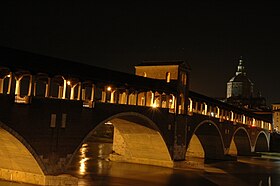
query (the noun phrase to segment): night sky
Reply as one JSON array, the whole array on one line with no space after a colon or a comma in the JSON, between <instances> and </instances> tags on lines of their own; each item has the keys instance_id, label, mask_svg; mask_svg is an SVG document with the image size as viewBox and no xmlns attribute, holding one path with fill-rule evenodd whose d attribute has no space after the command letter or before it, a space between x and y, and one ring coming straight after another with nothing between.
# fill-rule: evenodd
<instances>
[{"instance_id":1,"label":"night sky","mask_svg":"<svg viewBox=\"0 0 280 186\"><path fill-rule=\"evenodd\" d=\"M91 1L62 2L32 1L4 1L0 3L0 45L80 62L123 72L134 73L134 65L138 64L144 60L185 60L191 65L191 90L212 97L226 97L226 83L234 75L237 68L239 56L242 56L247 70L247 74L254 84L255 92L260 91L269 103L280 102L280 46L280 13L278 5L270 2L262 1L262 3L247 4L238 2L191 2L183 4L169 4L158 1L154 3L124 3L114 4L106 3L102 4Z\"/></svg>"}]
</instances>

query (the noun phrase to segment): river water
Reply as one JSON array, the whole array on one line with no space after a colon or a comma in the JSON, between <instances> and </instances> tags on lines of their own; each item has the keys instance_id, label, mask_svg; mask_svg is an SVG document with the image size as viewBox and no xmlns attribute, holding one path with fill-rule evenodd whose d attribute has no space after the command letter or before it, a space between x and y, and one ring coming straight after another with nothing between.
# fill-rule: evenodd
<instances>
[{"instance_id":1,"label":"river water","mask_svg":"<svg viewBox=\"0 0 280 186\"><path fill-rule=\"evenodd\" d=\"M231 161L215 162L204 164L204 167L200 169L189 168L183 166L179 169L174 169L155 166L144 165L125 163L121 163L108 161L108 155L112 149L112 143L96 142L88 142L83 145L70 168L69 173L79 178L79 186L163 186L179 186L188 185L209 186L213 185L238 186L242 185L271 186L280 186L280 158L275 155L269 155L262 157L238 157L238 161ZM15 183L0 181L0 185L11 186L26 186L30 184Z\"/></svg>"}]
</instances>

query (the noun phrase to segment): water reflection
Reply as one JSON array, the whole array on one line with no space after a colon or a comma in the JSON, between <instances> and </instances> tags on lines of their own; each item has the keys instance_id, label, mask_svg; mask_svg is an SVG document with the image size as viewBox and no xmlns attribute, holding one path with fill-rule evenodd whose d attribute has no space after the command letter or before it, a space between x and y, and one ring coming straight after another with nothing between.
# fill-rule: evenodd
<instances>
[{"instance_id":1,"label":"water reflection","mask_svg":"<svg viewBox=\"0 0 280 186\"><path fill-rule=\"evenodd\" d=\"M187 169L183 170L176 170L167 168L145 165L125 163L112 162L107 159L112 150L112 143L96 142L89 141L83 145L73 163L71 171L72 174L79 178L79 186L101 185L141 185L150 186L158 185L162 186L177 185L233 185L245 185L276 186L280 185L280 159L272 159L245 157L238 157L238 161L213 162L209 164L202 170Z\"/></svg>"},{"instance_id":2,"label":"water reflection","mask_svg":"<svg viewBox=\"0 0 280 186\"><path fill-rule=\"evenodd\" d=\"M79 171L81 175L84 175L86 172L86 161L90 159L86 156L86 152L88 152L88 144L83 144L81 148L80 149L80 159L79 164L80 162Z\"/></svg>"}]
</instances>

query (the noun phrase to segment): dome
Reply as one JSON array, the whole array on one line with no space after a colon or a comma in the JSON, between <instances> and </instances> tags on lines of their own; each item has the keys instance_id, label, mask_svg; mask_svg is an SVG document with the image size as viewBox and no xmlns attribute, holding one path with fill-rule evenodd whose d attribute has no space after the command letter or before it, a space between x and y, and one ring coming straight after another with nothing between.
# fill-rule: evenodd
<instances>
[{"instance_id":1,"label":"dome","mask_svg":"<svg viewBox=\"0 0 280 186\"><path fill-rule=\"evenodd\" d=\"M253 84L251 80L246 76L246 73L244 65L242 58L239 60L239 64L236 71L235 76L230 79L227 84L227 98L234 97L249 98L253 93Z\"/></svg>"},{"instance_id":2,"label":"dome","mask_svg":"<svg viewBox=\"0 0 280 186\"><path fill-rule=\"evenodd\" d=\"M244 74L239 74L235 76L230 79L229 82L239 82L244 83L253 84L251 80Z\"/></svg>"}]
</instances>

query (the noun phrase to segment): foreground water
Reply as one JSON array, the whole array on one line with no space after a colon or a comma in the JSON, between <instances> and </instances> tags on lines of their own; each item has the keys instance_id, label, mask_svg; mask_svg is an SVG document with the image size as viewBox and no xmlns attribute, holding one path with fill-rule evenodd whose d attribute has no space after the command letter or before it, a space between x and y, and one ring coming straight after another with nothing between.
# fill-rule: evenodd
<instances>
[{"instance_id":1,"label":"foreground water","mask_svg":"<svg viewBox=\"0 0 280 186\"><path fill-rule=\"evenodd\" d=\"M126 186L130 185L135 186L154 186L197 185L206 186L217 185L234 186L239 185L276 186L280 185L280 160L275 153L272 157L271 154L261 157L238 157L238 161L215 162L207 164L205 164L203 169L194 169L182 166L180 169L173 169L153 166L125 163L110 162L107 159L112 147L111 143L102 143L88 142L81 147L79 154L75 159L70 169L69 173L79 178L79 186ZM0 185L11 186L27 186L28 184L15 183L0 181Z\"/></svg>"}]
</instances>

